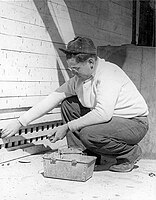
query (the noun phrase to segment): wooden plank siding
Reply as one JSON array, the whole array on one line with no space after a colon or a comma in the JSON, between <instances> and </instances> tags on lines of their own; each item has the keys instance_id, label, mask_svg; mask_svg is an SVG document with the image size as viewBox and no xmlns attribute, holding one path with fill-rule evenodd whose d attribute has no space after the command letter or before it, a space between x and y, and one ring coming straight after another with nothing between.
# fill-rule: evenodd
<instances>
[{"instance_id":1,"label":"wooden plank siding","mask_svg":"<svg viewBox=\"0 0 156 200\"><path fill-rule=\"evenodd\" d=\"M103 45L120 45L131 42L132 0L127 1L111 0L45 0L22 0L24 1L13 0L0 1L0 125L18 117L25 111L47 96L66 80L71 76L67 70L67 66L64 55L59 50L60 47L65 47L69 41L78 35L92 38L94 41L96 46ZM52 123L61 120L60 109L56 108L41 118L30 124Z\"/></svg>"}]
</instances>

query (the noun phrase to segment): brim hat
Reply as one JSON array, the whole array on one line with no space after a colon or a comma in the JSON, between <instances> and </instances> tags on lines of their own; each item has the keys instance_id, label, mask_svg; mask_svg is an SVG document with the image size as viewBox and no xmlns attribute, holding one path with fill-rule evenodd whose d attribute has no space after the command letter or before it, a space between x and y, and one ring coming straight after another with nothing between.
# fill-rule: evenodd
<instances>
[{"instance_id":1,"label":"brim hat","mask_svg":"<svg viewBox=\"0 0 156 200\"><path fill-rule=\"evenodd\" d=\"M95 46L92 40L88 38L83 37L79 37L79 36L75 38L73 39L75 40L70 41L68 44L66 49L59 48L62 52L66 54L70 53L75 54L95 54L96 56L97 52Z\"/></svg>"}]
</instances>

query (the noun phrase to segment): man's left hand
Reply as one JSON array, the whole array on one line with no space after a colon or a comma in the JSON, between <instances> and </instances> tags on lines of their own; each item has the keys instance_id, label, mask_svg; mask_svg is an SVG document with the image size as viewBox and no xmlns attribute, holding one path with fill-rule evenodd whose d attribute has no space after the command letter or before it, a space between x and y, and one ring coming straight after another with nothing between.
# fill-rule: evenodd
<instances>
[{"instance_id":1,"label":"man's left hand","mask_svg":"<svg viewBox=\"0 0 156 200\"><path fill-rule=\"evenodd\" d=\"M54 143L59 140L62 140L66 135L68 130L68 126L69 125L66 124L53 128L51 132L48 136L49 140L53 143Z\"/></svg>"}]
</instances>

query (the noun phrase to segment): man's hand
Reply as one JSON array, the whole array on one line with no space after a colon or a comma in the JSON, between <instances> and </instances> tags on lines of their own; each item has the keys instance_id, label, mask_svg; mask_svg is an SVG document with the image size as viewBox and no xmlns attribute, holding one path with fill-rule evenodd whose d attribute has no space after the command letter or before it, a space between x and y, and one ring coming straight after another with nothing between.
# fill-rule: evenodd
<instances>
[{"instance_id":1,"label":"man's hand","mask_svg":"<svg viewBox=\"0 0 156 200\"><path fill-rule=\"evenodd\" d=\"M62 140L66 135L68 130L68 126L69 125L66 124L53 128L51 132L48 136L49 140L53 143L54 143L59 140Z\"/></svg>"},{"instance_id":2,"label":"man's hand","mask_svg":"<svg viewBox=\"0 0 156 200\"><path fill-rule=\"evenodd\" d=\"M21 126L20 122L16 119L14 120L8 124L3 125L0 127L1 131L0 130L1 136L1 138L10 137L14 135L14 134L18 132L22 125Z\"/></svg>"}]
</instances>

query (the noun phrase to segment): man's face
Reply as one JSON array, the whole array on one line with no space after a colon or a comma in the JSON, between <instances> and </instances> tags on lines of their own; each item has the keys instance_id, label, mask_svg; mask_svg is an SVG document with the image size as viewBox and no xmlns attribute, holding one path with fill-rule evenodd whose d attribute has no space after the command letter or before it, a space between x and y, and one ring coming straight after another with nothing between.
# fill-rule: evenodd
<instances>
[{"instance_id":1,"label":"man's face","mask_svg":"<svg viewBox=\"0 0 156 200\"><path fill-rule=\"evenodd\" d=\"M89 59L87 61L78 63L76 62L75 58L72 58L67 60L68 68L74 75L76 75L81 78L85 80L86 79L90 77L92 73L92 68L91 70Z\"/></svg>"}]
</instances>

